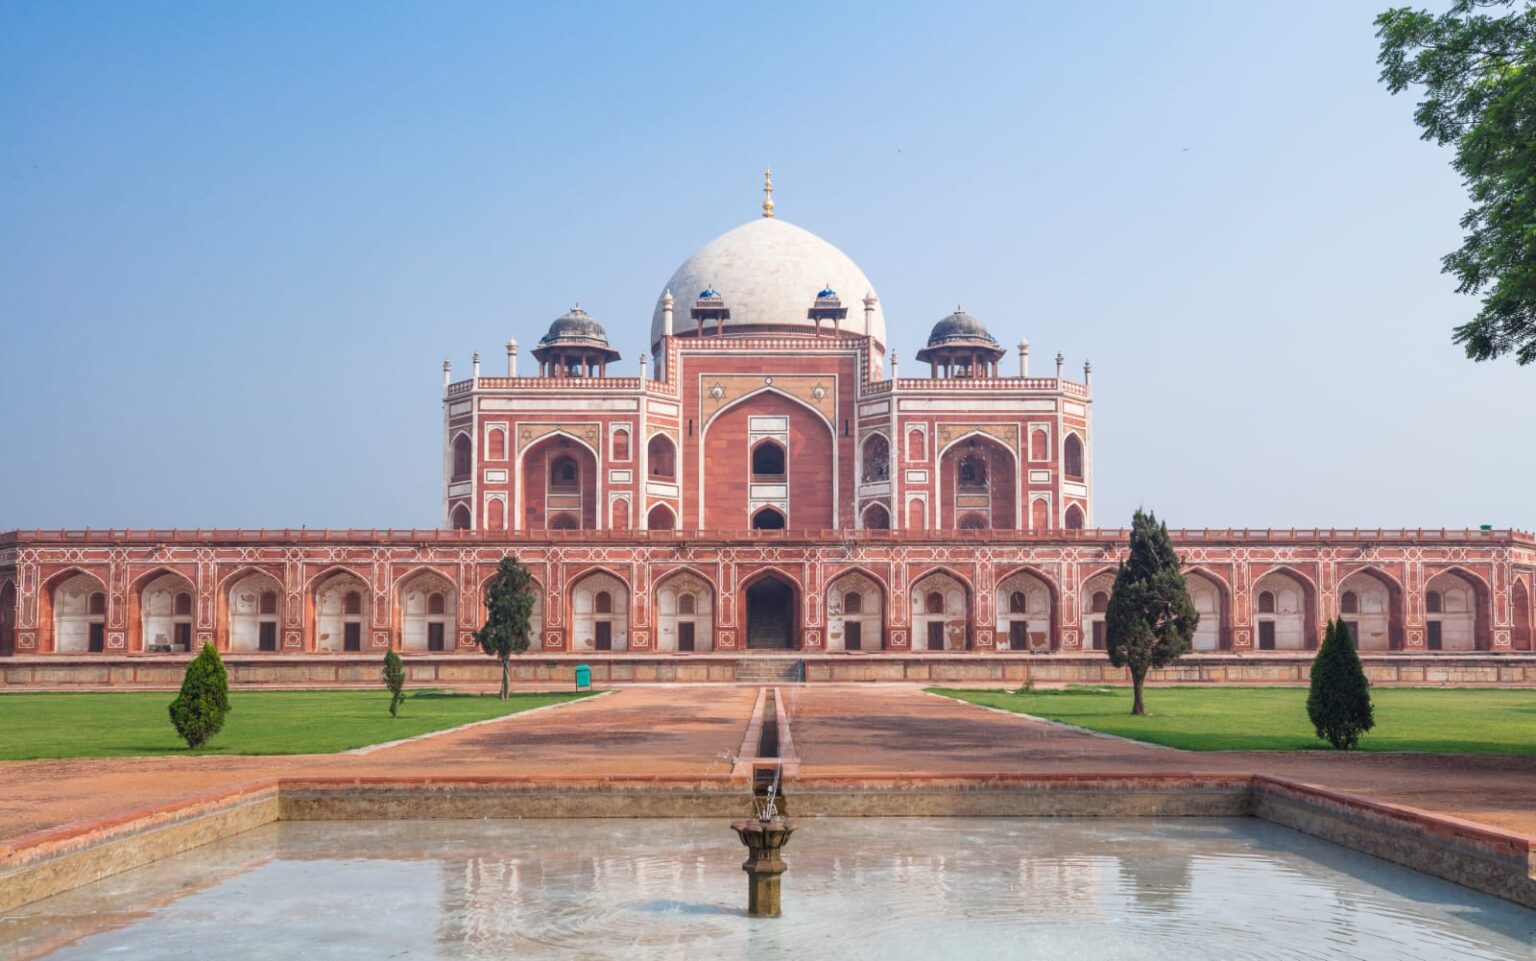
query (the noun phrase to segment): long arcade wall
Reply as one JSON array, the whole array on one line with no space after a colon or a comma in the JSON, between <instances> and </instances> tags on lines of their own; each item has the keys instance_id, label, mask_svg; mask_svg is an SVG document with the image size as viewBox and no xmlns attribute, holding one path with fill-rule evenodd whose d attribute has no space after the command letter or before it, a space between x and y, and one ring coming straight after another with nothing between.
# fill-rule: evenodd
<instances>
[{"instance_id":1,"label":"long arcade wall","mask_svg":"<svg viewBox=\"0 0 1536 961\"><path fill-rule=\"evenodd\" d=\"M793 623L790 648L811 655L847 650L858 622L859 650L868 654L938 652L982 656L1002 650L1078 656L1092 645L1095 595L1100 603L1128 537L1122 530L1061 531L797 532L548 531L518 534L429 530L423 531L28 531L0 535L0 655L154 655L168 639L255 655L397 650L423 653L434 622L445 654L474 652L483 589L502 557L513 554L531 569L541 589L534 653L602 656L599 629L614 653L679 655L679 624L692 622L694 652L744 652L754 587L772 579L788 590ZM1314 648L1319 624L1340 614L1359 623L1363 649L1409 653L1531 652L1536 539L1519 531L1190 531L1171 532L1204 612L1200 650L1235 655ZM276 621L270 652L249 647L258 616Z\"/></svg>"}]
</instances>

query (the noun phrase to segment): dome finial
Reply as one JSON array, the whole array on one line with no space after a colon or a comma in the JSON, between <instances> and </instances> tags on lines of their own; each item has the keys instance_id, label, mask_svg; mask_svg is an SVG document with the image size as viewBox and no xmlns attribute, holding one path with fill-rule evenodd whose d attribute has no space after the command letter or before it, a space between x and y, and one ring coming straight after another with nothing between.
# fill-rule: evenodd
<instances>
[{"instance_id":1,"label":"dome finial","mask_svg":"<svg viewBox=\"0 0 1536 961\"><path fill-rule=\"evenodd\" d=\"M765 168L763 189L764 195L764 199L762 207L764 218L774 218L774 203L772 197L773 188L772 181L772 173L771 168Z\"/></svg>"}]
</instances>

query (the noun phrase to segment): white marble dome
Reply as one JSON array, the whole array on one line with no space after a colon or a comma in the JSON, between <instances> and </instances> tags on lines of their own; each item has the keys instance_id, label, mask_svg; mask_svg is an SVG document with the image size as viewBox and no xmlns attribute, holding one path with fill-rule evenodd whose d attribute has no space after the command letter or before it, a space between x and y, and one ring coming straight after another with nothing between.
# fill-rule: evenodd
<instances>
[{"instance_id":1,"label":"white marble dome","mask_svg":"<svg viewBox=\"0 0 1536 961\"><path fill-rule=\"evenodd\" d=\"M728 231L698 249L676 270L658 299L653 315L652 346L658 346L663 333L662 298L668 289L674 297L674 333L682 333L695 329L689 312L703 290L717 289L730 313L725 329L766 325L814 329L815 323L806 317L819 292L830 286L848 311L843 330L863 333L865 295L874 293L874 287L859 267L841 250L812 233L778 218L764 217ZM886 337L882 306L876 304L871 320L872 337L883 348Z\"/></svg>"}]
</instances>

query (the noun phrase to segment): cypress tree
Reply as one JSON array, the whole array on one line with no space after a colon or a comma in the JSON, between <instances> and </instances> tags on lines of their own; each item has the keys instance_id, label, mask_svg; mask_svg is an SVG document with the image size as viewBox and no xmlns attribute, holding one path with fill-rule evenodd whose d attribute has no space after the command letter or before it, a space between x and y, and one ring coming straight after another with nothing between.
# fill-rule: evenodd
<instances>
[{"instance_id":1,"label":"cypress tree","mask_svg":"<svg viewBox=\"0 0 1536 961\"><path fill-rule=\"evenodd\" d=\"M1324 639L1311 667L1310 690L1307 705L1308 714L1318 737L1327 741L1334 749L1350 750L1357 747L1360 736L1374 727L1373 711L1367 679L1346 622L1341 618L1326 625Z\"/></svg>"},{"instance_id":2,"label":"cypress tree","mask_svg":"<svg viewBox=\"0 0 1536 961\"><path fill-rule=\"evenodd\" d=\"M186 742L189 749L197 749L220 731L230 707L228 697L228 675L222 660L212 644L206 642L200 652L189 664L178 696L169 706L170 718L178 733Z\"/></svg>"},{"instance_id":3,"label":"cypress tree","mask_svg":"<svg viewBox=\"0 0 1536 961\"><path fill-rule=\"evenodd\" d=\"M486 600L487 619L474 636L485 653L499 658L502 669L500 699L507 700L510 695L510 678L509 659L512 654L523 654L530 645L529 632L534 599L531 575L513 556L505 556L499 564L497 574L487 587Z\"/></svg>"},{"instance_id":4,"label":"cypress tree","mask_svg":"<svg viewBox=\"0 0 1536 961\"><path fill-rule=\"evenodd\" d=\"M1200 617L1189 597L1177 554L1173 549L1166 525L1158 522L1154 514L1137 510L1133 516L1129 556L1118 568L1105 617L1107 653L1113 666L1130 668L1134 692L1132 715L1145 715L1143 695L1145 676L1150 669L1164 667L1189 650Z\"/></svg>"},{"instance_id":5,"label":"cypress tree","mask_svg":"<svg viewBox=\"0 0 1536 961\"><path fill-rule=\"evenodd\" d=\"M385 655L382 676L385 685L391 694L389 713L392 718L397 716L399 707L405 696L403 692L406 680L406 673L402 662L396 651L390 650Z\"/></svg>"}]
</instances>

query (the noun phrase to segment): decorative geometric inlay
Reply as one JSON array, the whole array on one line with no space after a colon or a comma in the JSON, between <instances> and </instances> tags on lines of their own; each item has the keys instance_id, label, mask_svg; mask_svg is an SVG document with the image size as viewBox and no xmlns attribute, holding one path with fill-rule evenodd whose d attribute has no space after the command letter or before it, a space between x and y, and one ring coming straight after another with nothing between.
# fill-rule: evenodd
<instances>
[{"instance_id":1,"label":"decorative geometric inlay","mask_svg":"<svg viewBox=\"0 0 1536 961\"><path fill-rule=\"evenodd\" d=\"M937 433L939 448L945 448L958 439L974 433L986 434L1001 441L1012 449L1017 451L1019 442L1017 425L995 424L940 424Z\"/></svg>"},{"instance_id":2,"label":"decorative geometric inlay","mask_svg":"<svg viewBox=\"0 0 1536 961\"><path fill-rule=\"evenodd\" d=\"M723 375L710 378L702 413L706 422L716 413L743 397L768 387L797 399L818 411L831 423L835 399L835 382L829 387L827 374L814 375L788 375L776 376L740 375Z\"/></svg>"},{"instance_id":3,"label":"decorative geometric inlay","mask_svg":"<svg viewBox=\"0 0 1536 961\"><path fill-rule=\"evenodd\" d=\"M600 427L595 424L574 424L540 423L522 425L518 435L520 448L529 446L533 442L550 434L563 433L579 438L595 448L600 448Z\"/></svg>"}]
</instances>

